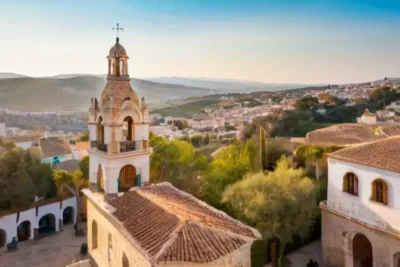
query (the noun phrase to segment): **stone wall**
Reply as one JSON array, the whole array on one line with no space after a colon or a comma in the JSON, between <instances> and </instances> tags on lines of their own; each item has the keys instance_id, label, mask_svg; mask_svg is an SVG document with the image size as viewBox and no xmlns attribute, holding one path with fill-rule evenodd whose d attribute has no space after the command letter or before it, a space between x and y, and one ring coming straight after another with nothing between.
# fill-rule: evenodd
<instances>
[{"instance_id":1,"label":"stone wall","mask_svg":"<svg viewBox=\"0 0 400 267\"><path fill-rule=\"evenodd\" d=\"M321 238L324 267L353 267L352 241L355 234L360 233L366 236L372 245L373 257L373 267L397 267L400 249L400 236L397 236L383 232L378 229L356 222L350 218L346 218L342 216L333 213L326 209L322 208L322 240Z\"/></svg>"},{"instance_id":2,"label":"stone wall","mask_svg":"<svg viewBox=\"0 0 400 267\"><path fill-rule=\"evenodd\" d=\"M120 229L115 226L104 214L106 211L101 211L99 207L91 202L93 200L88 200L87 206L88 210L87 219L88 226L87 229L87 233L89 253L98 266L103 266L122 267L122 259L124 252L129 261L129 266L140 267L152 267L145 257L130 241L127 233L122 233ZM92 223L94 219L97 223L98 235L98 248L93 249ZM108 237L111 233L112 241L112 248L109 255L109 250Z\"/></svg>"}]
</instances>

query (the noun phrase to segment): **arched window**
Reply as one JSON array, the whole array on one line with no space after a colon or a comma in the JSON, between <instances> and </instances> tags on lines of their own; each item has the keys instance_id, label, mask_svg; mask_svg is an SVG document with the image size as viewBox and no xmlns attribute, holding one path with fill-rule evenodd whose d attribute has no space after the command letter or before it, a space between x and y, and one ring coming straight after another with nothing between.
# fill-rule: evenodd
<instances>
[{"instance_id":1,"label":"arched window","mask_svg":"<svg viewBox=\"0 0 400 267\"><path fill-rule=\"evenodd\" d=\"M123 253L122 260L122 267L129 267L129 261L125 253Z\"/></svg>"},{"instance_id":2,"label":"arched window","mask_svg":"<svg viewBox=\"0 0 400 267\"><path fill-rule=\"evenodd\" d=\"M104 144L104 125L102 124L103 120L101 116L100 116L98 120L97 127L97 140L98 144Z\"/></svg>"},{"instance_id":3,"label":"arched window","mask_svg":"<svg viewBox=\"0 0 400 267\"><path fill-rule=\"evenodd\" d=\"M124 129L126 126L126 130L124 134L126 142L127 141L133 141L134 136L133 135L133 119L129 116L125 118L124 117L123 123L124 125Z\"/></svg>"},{"instance_id":4,"label":"arched window","mask_svg":"<svg viewBox=\"0 0 400 267\"><path fill-rule=\"evenodd\" d=\"M98 230L97 223L94 219L92 222L92 250L98 248Z\"/></svg>"},{"instance_id":5,"label":"arched window","mask_svg":"<svg viewBox=\"0 0 400 267\"><path fill-rule=\"evenodd\" d=\"M358 180L357 176L352 173L348 173L344 176L343 181L343 191L353 195L356 196L358 196Z\"/></svg>"},{"instance_id":6,"label":"arched window","mask_svg":"<svg viewBox=\"0 0 400 267\"><path fill-rule=\"evenodd\" d=\"M120 180L120 190L121 192L125 192L132 188L136 186L136 169L134 166L130 165L126 165L121 169L119 178Z\"/></svg>"},{"instance_id":7,"label":"arched window","mask_svg":"<svg viewBox=\"0 0 400 267\"><path fill-rule=\"evenodd\" d=\"M112 259L112 253L113 249L112 240L112 236L110 232L108 235L108 258L110 262Z\"/></svg>"},{"instance_id":8,"label":"arched window","mask_svg":"<svg viewBox=\"0 0 400 267\"><path fill-rule=\"evenodd\" d=\"M388 188L386 182L381 179L378 179L374 181L372 185L372 193L371 200L387 205L388 203Z\"/></svg>"}]
</instances>

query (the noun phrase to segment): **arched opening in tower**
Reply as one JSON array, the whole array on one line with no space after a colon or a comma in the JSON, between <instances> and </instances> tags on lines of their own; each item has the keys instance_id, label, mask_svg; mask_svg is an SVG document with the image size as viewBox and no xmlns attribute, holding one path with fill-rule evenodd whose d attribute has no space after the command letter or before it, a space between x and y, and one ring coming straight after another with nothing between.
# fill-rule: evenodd
<instances>
[{"instance_id":1,"label":"arched opening in tower","mask_svg":"<svg viewBox=\"0 0 400 267\"><path fill-rule=\"evenodd\" d=\"M128 116L123 121L125 132L124 131L125 136L125 140L128 141L133 141L133 121L132 117Z\"/></svg>"},{"instance_id":2,"label":"arched opening in tower","mask_svg":"<svg viewBox=\"0 0 400 267\"><path fill-rule=\"evenodd\" d=\"M100 116L98 120L97 127L97 140L98 144L104 144L104 129L103 120L101 116Z\"/></svg>"},{"instance_id":3,"label":"arched opening in tower","mask_svg":"<svg viewBox=\"0 0 400 267\"><path fill-rule=\"evenodd\" d=\"M128 191L129 189L136 186L136 168L132 165L126 165L121 169L119 177L119 191L122 192Z\"/></svg>"}]
</instances>

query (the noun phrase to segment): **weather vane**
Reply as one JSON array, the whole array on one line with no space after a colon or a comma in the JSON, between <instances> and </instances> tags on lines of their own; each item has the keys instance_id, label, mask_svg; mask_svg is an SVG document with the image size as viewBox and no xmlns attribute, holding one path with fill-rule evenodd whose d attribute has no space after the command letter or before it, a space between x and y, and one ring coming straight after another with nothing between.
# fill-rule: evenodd
<instances>
[{"instance_id":1,"label":"weather vane","mask_svg":"<svg viewBox=\"0 0 400 267\"><path fill-rule=\"evenodd\" d=\"M119 27L119 23L117 23L117 27L116 28L112 28L112 30L116 30L117 32L117 39L119 36L119 30L123 31L124 29Z\"/></svg>"}]
</instances>

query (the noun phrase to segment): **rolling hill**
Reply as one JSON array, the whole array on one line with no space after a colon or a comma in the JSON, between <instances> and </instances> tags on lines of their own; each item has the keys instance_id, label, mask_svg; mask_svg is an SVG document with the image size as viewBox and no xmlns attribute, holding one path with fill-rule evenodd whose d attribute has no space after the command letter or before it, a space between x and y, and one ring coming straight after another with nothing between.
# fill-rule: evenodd
<instances>
[{"instance_id":1,"label":"rolling hill","mask_svg":"<svg viewBox=\"0 0 400 267\"><path fill-rule=\"evenodd\" d=\"M106 79L102 76L86 75L87 76L77 75L72 77L63 74L62 78L33 78L29 77L0 79L0 109L9 109L25 111L54 111L77 110L83 110L88 108L90 102L90 98L99 96L106 83ZM148 102L152 102L163 101L171 99L183 98L195 96L202 96L215 93L217 91L204 88L193 87L181 85L159 83L138 79L131 79L132 86L139 96L145 96Z\"/></svg>"}]
</instances>

